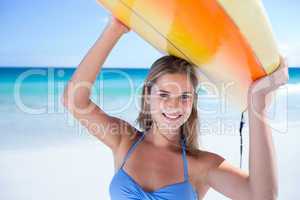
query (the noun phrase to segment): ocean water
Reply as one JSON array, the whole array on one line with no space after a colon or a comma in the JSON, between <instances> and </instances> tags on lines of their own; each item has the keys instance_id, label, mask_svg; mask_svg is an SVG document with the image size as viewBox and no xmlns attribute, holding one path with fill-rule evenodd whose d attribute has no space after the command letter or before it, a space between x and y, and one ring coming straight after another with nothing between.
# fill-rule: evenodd
<instances>
[{"instance_id":1,"label":"ocean water","mask_svg":"<svg viewBox=\"0 0 300 200\"><path fill-rule=\"evenodd\" d=\"M88 199L109 199L108 187L114 172L112 155L109 149L86 131L61 105L60 100L65 84L70 78L75 69L59 68L1 67L0 72L0 199L7 200L33 200L37 199L50 200L71 199L75 200ZM290 68L289 72L290 78L288 84L278 89L269 113L269 122L273 130L273 139L275 144L278 163L280 188L279 199L300 199L298 188L300 184L300 160L298 156L300 152L298 147L300 122L300 68ZM135 122L139 109L139 100L142 84L148 72L148 69L106 69L102 70L93 88L92 99L109 114L123 119L136 126ZM239 135L238 131L240 113L234 110L222 113L214 101L201 99L200 94L199 108L208 108L216 112L199 112L200 118L200 141L202 148L218 153L238 167L239 163ZM244 147L243 169L248 170L248 129L247 122L244 131ZM211 200L228 199L211 188L204 199Z\"/></svg>"}]
</instances>

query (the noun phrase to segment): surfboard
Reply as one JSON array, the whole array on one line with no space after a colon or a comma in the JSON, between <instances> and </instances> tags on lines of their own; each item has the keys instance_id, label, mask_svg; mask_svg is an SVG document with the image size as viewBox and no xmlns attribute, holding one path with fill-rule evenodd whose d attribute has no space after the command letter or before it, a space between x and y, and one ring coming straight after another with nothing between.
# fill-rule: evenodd
<instances>
[{"instance_id":1,"label":"surfboard","mask_svg":"<svg viewBox=\"0 0 300 200\"><path fill-rule=\"evenodd\" d=\"M272 28L265 9L261 0L190 0L186 1L180 0L96 0L99 4L109 11L116 17L162 53L174 55L182 58L192 63L196 66L199 79L212 82L218 89L217 95L227 103L235 105L236 108L243 110L247 107L247 95L249 86L256 80L269 74L276 70L280 63L280 56Z\"/></svg>"}]
</instances>

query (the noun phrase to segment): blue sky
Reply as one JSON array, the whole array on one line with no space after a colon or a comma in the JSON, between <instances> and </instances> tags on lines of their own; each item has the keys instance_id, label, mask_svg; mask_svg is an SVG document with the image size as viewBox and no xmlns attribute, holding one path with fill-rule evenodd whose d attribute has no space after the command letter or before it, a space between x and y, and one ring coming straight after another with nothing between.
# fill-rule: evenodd
<instances>
[{"instance_id":1,"label":"blue sky","mask_svg":"<svg viewBox=\"0 0 300 200\"><path fill-rule=\"evenodd\" d=\"M41 0L37 1L29 0L25 1L15 0L1 0L0 11L0 22L1 26L0 37L0 66L76 66L101 33L108 20L109 13L96 3L96 0L65 0L61 1L57 0ZM262 0L265 6L272 24L275 35L282 53L288 57L291 66L300 66L300 28L299 24L300 14L300 0ZM104 67L144 67L148 68L156 58L162 56L159 52L133 32L130 32L122 37L111 53L105 63Z\"/></svg>"}]
</instances>

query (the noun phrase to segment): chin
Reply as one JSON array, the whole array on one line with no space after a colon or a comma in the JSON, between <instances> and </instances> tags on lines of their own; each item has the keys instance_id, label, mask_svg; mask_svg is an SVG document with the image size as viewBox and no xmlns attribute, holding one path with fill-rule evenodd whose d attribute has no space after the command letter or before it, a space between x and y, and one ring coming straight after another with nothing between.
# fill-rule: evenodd
<instances>
[{"instance_id":1,"label":"chin","mask_svg":"<svg viewBox=\"0 0 300 200\"><path fill-rule=\"evenodd\" d=\"M159 121L159 125L160 123L159 127L163 128L163 129L176 130L180 128L183 124L184 122L181 120L170 121L163 118L160 118Z\"/></svg>"}]
</instances>

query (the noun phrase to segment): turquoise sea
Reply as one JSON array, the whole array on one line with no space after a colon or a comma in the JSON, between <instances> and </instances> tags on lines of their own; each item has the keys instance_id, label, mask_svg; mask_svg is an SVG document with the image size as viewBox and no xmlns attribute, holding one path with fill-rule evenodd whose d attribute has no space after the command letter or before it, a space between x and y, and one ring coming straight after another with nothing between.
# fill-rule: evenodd
<instances>
[{"instance_id":1,"label":"turquoise sea","mask_svg":"<svg viewBox=\"0 0 300 200\"><path fill-rule=\"evenodd\" d=\"M114 172L112 155L110 150L92 136L72 118L60 103L60 98L66 83L70 78L75 69L67 68L24 67L0 67L0 199L7 200L61 200L65 199L80 200L109 199L108 192L108 186ZM300 68L289 68L290 79L288 84L280 88L277 92L269 113L269 122L272 128L278 163L280 188L279 200L300 199L299 185L300 181L299 135L300 123ZM109 114L126 120L136 127L134 121L138 115L140 89L149 69L121 68L104 68L98 78L93 89L92 99ZM201 94L199 98L200 118L200 142L202 147L211 151L218 153L238 167L239 163L239 135L238 131L240 113L234 110L230 110L225 113L221 112L215 101L207 99L201 99ZM243 169L247 170L248 162L248 128L247 123L244 130L244 148ZM228 199L211 189L205 199L210 200ZM201 108L209 108L211 112Z\"/></svg>"}]
</instances>

